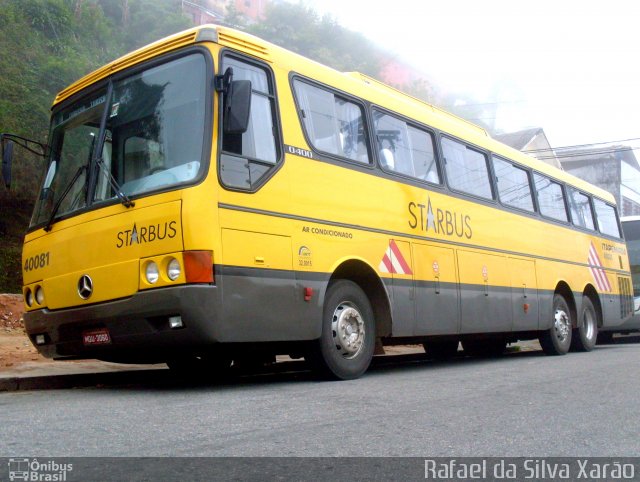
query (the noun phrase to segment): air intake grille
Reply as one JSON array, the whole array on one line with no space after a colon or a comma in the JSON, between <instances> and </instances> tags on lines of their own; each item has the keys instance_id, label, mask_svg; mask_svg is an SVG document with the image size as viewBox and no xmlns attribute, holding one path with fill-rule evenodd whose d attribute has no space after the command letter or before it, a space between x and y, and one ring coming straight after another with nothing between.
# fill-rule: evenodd
<instances>
[{"instance_id":1,"label":"air intake grille","mask_svg":"<svg viewBox=\"0 0 640 482\"><path fill-rule=\"evenodd\" d=\"M633 313L634 304L633 297L633 292L631 284L631 280L628 278L618 277L618 284L620 292L620 312L621 318L625 318L629 316Z\"/></svg>"}]
</instances>

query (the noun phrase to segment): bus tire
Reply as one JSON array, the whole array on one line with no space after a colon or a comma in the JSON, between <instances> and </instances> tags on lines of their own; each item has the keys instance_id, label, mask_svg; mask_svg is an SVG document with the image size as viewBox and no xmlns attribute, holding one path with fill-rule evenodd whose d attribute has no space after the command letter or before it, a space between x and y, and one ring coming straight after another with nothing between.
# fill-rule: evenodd
<instances>
[{"instance_id":1,"label":"bus tire","mask_svg":"<svg viewBox=\"0 0 640 482\"><path fill-rule=\"evenodd\" d=\"M454 357L458 351L459 341L457 340L450 340L428 341L423 343L423 347L428 357L435 360L445 360Z\"/></svg>"},{"instance_id":2,"label":"bus tire","mask_svg":"<svg viewBox=\"0 0 640 482\"><path fill-rule=\"evenodd\" d=\"M578 327L573 330L571 344L571 351L578 351L583 352L593 350L596 344L598 336L598 319L596 311L590 299L587 296L583 297L581 312L578 321Z\"/></svg>"},{"instance_id":3,"label":"bus tire","mask_svg":"<svg viewBox=\"0 0 640 482\"><path fill-rule=\"evenodd\" d=\"M368 298L361 288L353 282L348 280L338 280L329 284L325 298L323 317L322 335L313 345L310 356L313 367L323 378L338 379L345 380L358 378L368 369L373 356L375 345L375 322L372 308Z\"/></svg>"},{"instance_id":4,"label":"bus tire","mask_svg":"<svg viewBox=\"0 0 640 482\"><path fill-rule=\"evenodd\" d=\"M571 313L568 304L563 296L559 294L555 294L553 300L553 321L550 328L540 333L539 340L541 346L545 354L555 356L560 355L564 355L569 351L571 344L572 326Z\"/></svg>"}]
</instances>

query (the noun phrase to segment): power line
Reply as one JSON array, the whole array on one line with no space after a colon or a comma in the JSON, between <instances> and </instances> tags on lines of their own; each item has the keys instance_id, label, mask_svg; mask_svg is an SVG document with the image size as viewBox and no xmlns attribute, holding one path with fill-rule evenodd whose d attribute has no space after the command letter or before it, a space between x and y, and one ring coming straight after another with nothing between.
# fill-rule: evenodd
<instances>
[{"instance_id":1,"label":"power line","mask_svg":"<svg viewBox=\"0 0 640 482\"><path fill-rule=\"evenodd\" d=\"M454 109L464 107L475 107L495 105L513 104L520 103L524 103L528 101L524 100L503 101L495 102L482 103L466 104L456 104L444 106L445 109Z\"/></svg>"},{"instance_id":2,"label":"power line","mask_svg":"<svg viewBox=\"0 0 640 482\"><path fill-rule=\"evenodd\" d=\"M636 141L640 141L640 138L632 138L628 139L618 140L586 144L574 145L557 147L553 148L536 149L521 151L527 153L548 151L552 151L577 148L593 146L619 143Z\"/></svg>"},{"instance_id":3,"label":"power line","mask_svg":"<svg viewBox=\"0 0 640 482\"><path fill-rule=\"evenodd\" d=\"M618 148L606 150L601 150L576 152L564 154L560 154L536 157L539 160L567 158L578 157L586 157L595 155L608 154L631 151L640 150L640 147L625 147L623 148ZM528 152L527 150L522 152Z\"/></svg>"}]
</instances>

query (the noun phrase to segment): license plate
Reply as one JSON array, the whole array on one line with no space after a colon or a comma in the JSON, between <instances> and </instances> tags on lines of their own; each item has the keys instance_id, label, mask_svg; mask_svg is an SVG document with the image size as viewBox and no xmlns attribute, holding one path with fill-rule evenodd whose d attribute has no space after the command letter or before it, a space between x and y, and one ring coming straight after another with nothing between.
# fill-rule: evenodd
<instances>
[{"instance_id":1,"label":"license plate","mask_svg":"<svg viewBox=\"0 0 640 482\"><path fill-rule=\"evenodd\" d=\"M109 332L106 328L101 328L103 329L99 329L88 331L83 332L83 341L84 345L91 345L110 344L111 340Z\"/></svg>"}]
</instances>

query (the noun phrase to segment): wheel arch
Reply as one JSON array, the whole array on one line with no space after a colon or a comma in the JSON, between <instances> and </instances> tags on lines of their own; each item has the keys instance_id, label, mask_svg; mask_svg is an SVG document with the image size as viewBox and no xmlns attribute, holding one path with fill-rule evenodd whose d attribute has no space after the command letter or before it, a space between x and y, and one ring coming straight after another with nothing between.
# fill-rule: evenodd
<instances>
[{"instance_id":1,"label":"wheel arch","mask_svg":"<svg viewBox=\"0 0 640 482\"><path fill-rule=\"evenodd\" d=\"M334 270L328 282L330 283L335 280L342 279L349 280L355 283L364 291L370 302L374 313L376 328L376 337L383 337L391 335L392 331L392 325L391 308L388 293L381 279L373 268L363 260L359 259L348 259L341 262Z\"/></svg>"},{"instance_id":2,"label":"wheel arch","mask_svg":"<svg viewBox=\"0 0 640 482\"><path fill-rule=\"evenodd\" d=\"M594 286L590 284L587 284L583 292L583 296L589 298L593 305L596 311L598 326L600 329L603 325L603 314L601 301L599 296Z\"/></svg>"}]
</instances>

